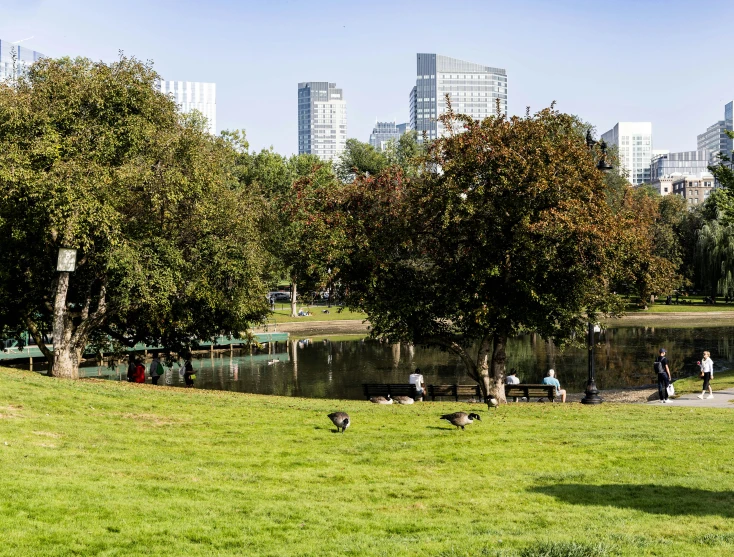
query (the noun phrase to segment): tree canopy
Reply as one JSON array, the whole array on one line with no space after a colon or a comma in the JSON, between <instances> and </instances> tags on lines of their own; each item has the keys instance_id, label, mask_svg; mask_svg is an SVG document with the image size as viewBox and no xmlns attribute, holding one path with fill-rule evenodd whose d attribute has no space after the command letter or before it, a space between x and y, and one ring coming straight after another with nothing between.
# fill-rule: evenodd
<instances>
[{"instance_id":1,"label":"tree canopy","mask_svg":"<svg viewBox=\"0 0 734 557\"><path fill-rule=\"evenodd\" d=\"M181 116L172 100L154 89L157 76L150 66L123 56L114 64L94 63L86 59L45 59L33 65L26 76L0 86L0 231L5 243L0 255L0 326L8 332L27 327L51 362L53 375L76 377L82 353L89 342L110 337L128 345L140 341L180 348L222 332L237 334L266 315L264 275L266 260L257 224L262 210L261 200L242 191L233 172L236 153L227 142L208 135L197 118ZM73 273L55 271L59 247L78 249L78 266ZM43 334L53 330L53 353Z\"/></svg>"},{"instance_id":2,"label":"tree canopy","mask_svg":"<svg viewBox=\"0 0 734 557\"><path fill-rule=\"evenodd\" d=\"M531 330L562 343L582 334L588 318L594 320L598 314L617 314L621 309L618 298L609 292L610 279L620 270L622 221L611 212L602 174L596 169L596 157L588 149L579 120L550 108L524 118L491 117L481 122L449 112L443 117L445 129L458 130L430 144L421 173L409 180L399 168L376 177L361 177L352 184L345 210L353 242L341 270L340 278L348 290L348 303L367 312L375 334L394 340L443 346L461 356L470 374L486 391L504 400L505 348L508 336Z\"/></svg>"}]
</instances>

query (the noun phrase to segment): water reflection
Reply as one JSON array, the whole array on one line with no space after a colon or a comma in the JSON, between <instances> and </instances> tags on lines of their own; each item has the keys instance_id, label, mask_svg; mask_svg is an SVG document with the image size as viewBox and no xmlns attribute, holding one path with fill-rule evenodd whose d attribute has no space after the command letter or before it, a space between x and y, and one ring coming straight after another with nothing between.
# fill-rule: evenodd
<instances>
[{"instance_id":1,"label":"water reflection","mask_svg":"<svg viewBox=\"0 0 734 557\"><path fill-rule=\"evenodd\" d=\"M274 353L254 355L227 352L210 354L192 361L197 372L196 388L319 398L362 398L362 383L405 383L413 369L420 367L428 384L472 383L458 358L439 349L418 347L402 344L388 344L365 339L331 341L294 338L287 343L280 343ZM597 385L602 389L647 385L653 382L652 363L660 347L666 347L673 374L678 377L697 373L696 361L700 360L703 350L710 350L717 370L730 367L734 358L734 327L682 328L625 327L607 330L601 337L596 353ZM571 391L582 391L585 386L587 370L587 352L584 348L563 350L535 335L524 335L508 341L508 366L516 368L522 382L539 382L550 367L556 369L561 383ZM122 364L112 369L102 366L83 367L83 375L125 380L126 368ZM183 386L183 379L175 363L165 374L164 385Z\"/></svg>"}]
</instances>

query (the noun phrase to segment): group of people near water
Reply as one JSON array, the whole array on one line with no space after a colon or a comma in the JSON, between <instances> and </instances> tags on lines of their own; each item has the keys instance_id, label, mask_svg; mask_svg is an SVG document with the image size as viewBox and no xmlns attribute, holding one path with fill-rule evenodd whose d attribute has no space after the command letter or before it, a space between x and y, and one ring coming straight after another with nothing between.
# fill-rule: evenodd
<instances>
[{"instance_id":1,"label":"group of people near water","mask_svg":"<svg viewBox=\"0 0 734 557\"><path fill-rule=\"evenodd\" d=\"M127 381L137 383L145 383L146 379L146 368L141 357L130 354L127 375ZM193 387L196 376L195 371L192 364L190 355L184 356L184 363L180 365L180 373L184 380L186 387ZM165 368L163 364L160 360L158 354L154 354L148 369L148 375L154 385L158 385L159 378L165 374Z\"/></svg>"}]
</instances>

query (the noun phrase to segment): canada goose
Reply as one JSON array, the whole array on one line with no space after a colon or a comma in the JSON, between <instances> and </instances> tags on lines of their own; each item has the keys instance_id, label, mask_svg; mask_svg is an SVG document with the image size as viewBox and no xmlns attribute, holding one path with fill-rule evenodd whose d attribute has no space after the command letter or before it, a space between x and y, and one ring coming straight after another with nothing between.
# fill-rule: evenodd
<instances>
[{"instance_id":1,"label":"canada goose","mask_svg":"<svg viewBox=\"0 0 734 557\"><path fill-rule=\"evenodd\" d=\"M493 408L497 409L497 408L499 404L498 400L494 397L491 396L487 398L488 409L489 408Z\"/></svg>"},{"instance_id":2,"label":"canada goose","mask_svg":"<svg viewBox=\"0 0 734 557\"><path fill-rule=\"evenodd\" d=\"M458 428L464 429L465 425L471 424L475 420L481 421L480 416L475 413L468 414L464 412L457 412L450 414L444 415L439 419L445 419Z\"/></svg>"},{"instance_id":3,"label":"canada goose","mask_svg":"<svg viewBox=\"0 0 734 557\"><path fill-rule=\"evenodd\" d=\"M268 365L272 365L277 363L281 360L279 358L275 358L275 359L268 360L267 363Z\"/></svg>"},{"instance_id":4,"label":"canada goose","mask_svg":"<svg viewBox=\"0 0 734 557\"><path fill-rule=\"evenodd\" d=\"M413 398L409 396L396 396L393 400L399 404L412 404L415 402Z\"/></svg>"},{"instance_id":5,"label":"canada goose","mask_svg":"<svg viewBox=\"0 0 734 557\"><path fill-rule=\"evenodd\" d=\"M337 433L341 429L342 434L346 429L350 424L350 419L347 413L343 412L335 412L328 415L328 416L337 428Z\"/></svg>"},{"instance_id":6,"label":"canada goose","mask_svg":"<svg viewBox=\"0 0 734 557\"><path fill-rule=\"evenodd\" d=\"M386 397L378 396L372 397L370 398L370 402L377 404L393 404L393 401L390 394L386 394L388 395Z\"/></svg>"}]
</instances>

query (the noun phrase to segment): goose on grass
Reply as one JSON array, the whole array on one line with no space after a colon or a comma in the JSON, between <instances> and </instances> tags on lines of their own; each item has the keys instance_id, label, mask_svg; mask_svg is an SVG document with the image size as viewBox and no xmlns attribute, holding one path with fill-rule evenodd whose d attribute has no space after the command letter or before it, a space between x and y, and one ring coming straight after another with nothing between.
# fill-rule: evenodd
<instances>
[{"instance_id":1,"label":"goose on grass","mask_svg":"<svg viewBox=\"0 0 734 557\"><path fill-rule=\"evenodd\" d=\"M337 432L341 430L342 434L350 424L350 419L348 414L344 412L335 412L328 415L328 416L337 428Z\"/></svg>"},{"instance_id":2,"label":"goose on grass","mask_svg":"<svg viewBox=\"0 0 734 557\"><path fill-rule=\"evenodd\" d=\"M450 423L458 428L464 429L466 425L472 424L474 420L481 421L481 419L479 415L475 413L455 412L455 413L443 415L440 419L449 421Z\"/></svg>"}]
</instances>

